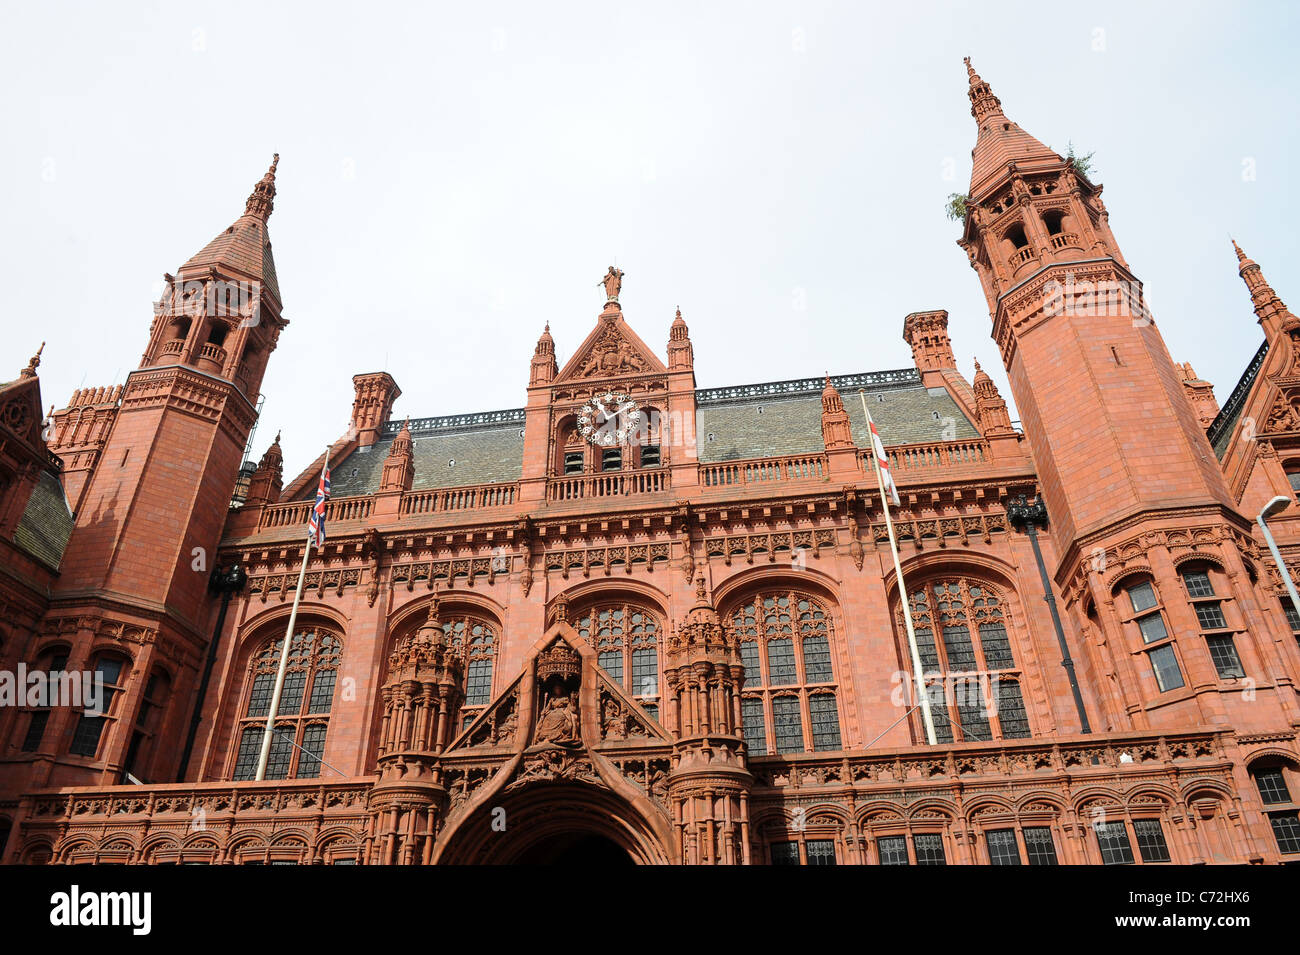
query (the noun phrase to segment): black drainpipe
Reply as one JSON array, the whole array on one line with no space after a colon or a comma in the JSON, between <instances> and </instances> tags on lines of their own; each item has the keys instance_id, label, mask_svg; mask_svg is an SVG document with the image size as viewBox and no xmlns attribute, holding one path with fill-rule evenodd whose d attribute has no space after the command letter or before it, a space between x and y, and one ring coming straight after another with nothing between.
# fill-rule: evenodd
<instances>
[{"instance_id":1,"label":"black drainpipe","mask_svg":"<svg viewBox=\"0 0 1300 955\"><path fill-rule=\"evenodd\" d=\"M186 773L202 716L202 708L217 656L219 639L224 626L229 603L233 595L242 589L247 578L240 565L236 563L224 572L217 570L212 573L209 583L210 591L221 594L221 604L214 631L210 641L206 660L197 691L197 695L183 752L181 756L176 782L184 782Z\"/></svg>"},{"instance_id":2,"label":"black drainpipe","mask_svg":"<svg viewBox=\"0 0 1300 955\"><path fill-rule=\"evenodd\" d=\"M1087 734L1092 732L1086 713L1069 648L1065 636L1048 574L1041 553L1037 537L1037 526L1047 527L1047 509L1041 497L1031 505L1026 502L1026 498L1023 494L1008 503L1007 514L1011 524L1024 530L1029 537L1039 570L1044 593L1044 600L1048 605L1062 657L1062 665L1067 674L1081 726L1081 732Z\"/></svg>"}]
</instances>

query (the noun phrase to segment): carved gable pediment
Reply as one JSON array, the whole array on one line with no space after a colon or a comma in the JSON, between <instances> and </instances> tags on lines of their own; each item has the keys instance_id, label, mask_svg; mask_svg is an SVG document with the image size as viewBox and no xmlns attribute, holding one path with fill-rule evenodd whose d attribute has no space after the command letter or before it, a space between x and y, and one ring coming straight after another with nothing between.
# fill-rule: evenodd
<instances>
[{"instance_id":1,"label":"carved gable pediment","mask_svg":"<svg viewBox=\"0 0 1300 955\"><path fill-rule=\"evenodd\" d=\"M555 382L611 379L634 375L666 373L666 367L623 319L620 312L605 312L596 327L566 364L557 377Z\"/></svg>"}]
</instances>

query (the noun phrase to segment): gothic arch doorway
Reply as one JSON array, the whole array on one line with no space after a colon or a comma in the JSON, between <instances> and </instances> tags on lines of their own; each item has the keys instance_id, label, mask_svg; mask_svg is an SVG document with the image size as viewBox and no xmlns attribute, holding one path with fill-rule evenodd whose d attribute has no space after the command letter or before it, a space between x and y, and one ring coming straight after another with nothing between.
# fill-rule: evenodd
<instances>
[{"instance_id":1,"label":"gothic arch doorway","mask_svg":"<svg viewBox=\"0 0 1300 955\"><path fill-rule=\"evenodd\" d=\"M437 864L543 864L605 866L669 864L669 850L651 825L632 807L610 790L585 784L542 781L494 797L470 809L470 816L454 824L434 859Z\"/></svg>"}]
</instances>

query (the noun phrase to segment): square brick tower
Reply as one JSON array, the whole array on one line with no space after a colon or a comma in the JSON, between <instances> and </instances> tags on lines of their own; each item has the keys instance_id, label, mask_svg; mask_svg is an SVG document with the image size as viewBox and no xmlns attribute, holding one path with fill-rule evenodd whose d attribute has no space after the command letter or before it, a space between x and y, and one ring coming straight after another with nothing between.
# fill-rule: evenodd
<instances>
[{"instance_id":1,"label":"square brick tower","mask_svg":"<svg viewBox=\"0 0 1300 955\"><path fill-rule=\"evenodd\" d=\"M245 213L167 279L140 366L128 376L106 428L77 438L78 461L90 463L77 475L75 524L47 614L37 634L37 656L55 660L66 656L66 671L97 670L113 690L102 716L65 708L54 709L38 742L26 785L117 783L127 773L146 779L172 778L189 716L186 706L165 706L168 698L192 700L210 631L208 584L243 450L256 416L256 403L267 362L285 325L267 225L273 206L277 157L247 200Z\"/></svg>"}]
</instances>

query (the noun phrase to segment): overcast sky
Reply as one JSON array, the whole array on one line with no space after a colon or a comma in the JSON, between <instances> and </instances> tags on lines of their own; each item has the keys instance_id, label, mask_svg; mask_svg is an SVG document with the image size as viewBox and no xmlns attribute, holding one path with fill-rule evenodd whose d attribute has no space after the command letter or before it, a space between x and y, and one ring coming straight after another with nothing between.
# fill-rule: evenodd
<instances>
[{"instance_id":1,"label":"overcast sky","mask_svg":"<svg viewBox=\"0 0 1300 955\"><path fill-rule=\"evenodd\" d=\"M1234 234L1285 300L1300 300L1296 186L1297 15L1284 4L1165 5L742 3L261 4L4 3L0 47L0 95L7 143L0 156L6 227L0 234L6 379L46 340L41 379L46 404L63 405L77 387L120 383L140 361L161 279L237 218L275 150L282 154L271 233L288 326L270 363L254 459L282 428L287 478L346 430L356 373L387 368L404 390L394 414L436 415L522 406L535 339L549 320L562 364L591 329L604 298L596 284L612 261L625 271L622 300L626 319L662 355L676 304L691 327L700 387L911 366L900 328L908 311L948 308L955 351L968 378L977 355L1010 400L980 288L943 210L946 195L967 190L975 132L961 57L969 54L1013 121L1059 151L1093 152L1114 229L1176 361L1190 361L1224 401L1262 339L1227 238Z\"/></svg>"}]
</instances>

